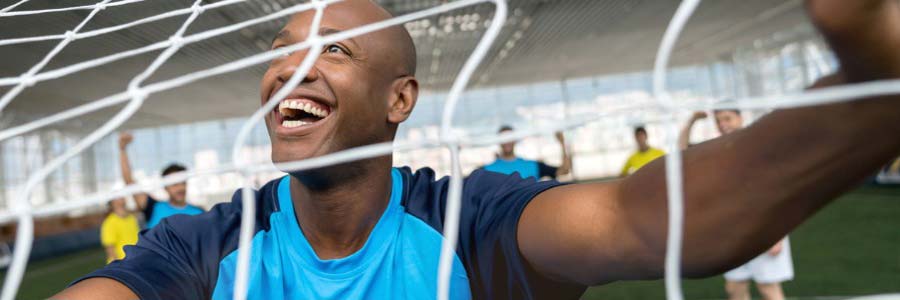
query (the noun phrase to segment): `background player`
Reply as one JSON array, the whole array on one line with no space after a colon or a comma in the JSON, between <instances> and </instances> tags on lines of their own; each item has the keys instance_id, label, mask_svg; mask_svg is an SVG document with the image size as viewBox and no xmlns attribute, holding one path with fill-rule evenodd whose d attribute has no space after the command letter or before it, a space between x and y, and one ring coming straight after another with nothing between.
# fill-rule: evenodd
<instances>
[{"instance_id":1,"label":"background player","mask_svg":"<svg viewBox=\"0 0 900 300\"><path fill-rule=\"evenodd\" d=\"M636 171L645 165L660 157L664 156L665 152L657 148L651 147L648 142L648 136L645 128L641 126L634 128L634 137L638 150L629 157L624 164L619 176L624 177Z\"/></svg>"},{"instance_id":2,"label":"background player","mask_svg":"<svg viewBox=\"0 0 900 300\"><path fill-rule=\"evenodd\" d=\"M749 288L751 279L756 282L757 288L765 300L781 300L785 298L781 283L793 279L794 275L789 239L785 237L761 255L740 266L725 273L726 285L725 289L729 296L729 300L750 300L751 296ZM740 111L732 109L733 110L718 110L714 112L717 127L721 135L730 134L744 127L744 121ZM682 149L688 149L691 131L694 123L707 117L706 112L695 112L679 136L679 143Z\"/></svg>"},{"instance_id":3,"label":"background player","mask_svg":"<svg viewBox=\"0 0 900 300\"><path fill-rule=\"evenodd\" d=\"M185 181L174 184L165 186L165 190L169 197L169 201L158 201L148 194L140 193L133 196L138 207L143 212L147 228L151 228L158 224L162 219L176 214L197 215L203 213L203 209L187 203L186 198L187 185ZM127 152L127 147L133 140L133 136L129 133L120 133L119 140L120 165L123 179L128 186L135 183L132 173L129 158ZM172 164L163 169L161 176L165 176L174 173L185 171L186 168L178 164Z\"/></svg>"},{"instance_id":4,"label":"background player","mask_svg":"<svg viewBox=\"0 0 900 300\"><path fill-rule=\"evenodd\" d=\"M101 225L101 243L106 252L106 263L125 258L124 246L137 244L138 239L138 235L140 228L138 218L126 208L125 200L121 198L109 201L110 212Z\"/></svg>"},{"instance_id":5,"label":"background player","mask_svg":"<svg viewBox=\"0 0 900 300\"><path fill-rule=\"evenodd\" d=\"M559 176L570 174L572 162L565 143L563 132L556 132L555 137L561 148L562 155L561 159L562 163L561 167L556 167L548 165L541 161L536 161L524 159L516 156L515 151L516 142L511 142L500 144L500 153L495 161L483 167L486 170L506 174L518 173L523 178L533 177L538 180L545 177L549 177L555 179ZM512 126L504 125L497 131L500 133L507 133L513 130Z\"/></svg>"}]
</instances>

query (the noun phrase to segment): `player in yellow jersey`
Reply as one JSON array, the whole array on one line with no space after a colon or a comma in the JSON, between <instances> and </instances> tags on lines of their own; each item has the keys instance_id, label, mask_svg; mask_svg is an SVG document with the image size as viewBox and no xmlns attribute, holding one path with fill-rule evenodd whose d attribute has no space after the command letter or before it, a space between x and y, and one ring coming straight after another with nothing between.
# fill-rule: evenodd
<instances>
[{"instance_id":1,"label":"player in yellow jersey","mask_svg":"<svg viewBox=\"0 0 900 300\"><path fill-rule=\"evenodd\" d=\"M138 234L140 229L137 218L134 214L127 210L124 199L119 198L109 202L111 211L101 225L101 243L106 251L107 263L124 258L125 254L123 247L127 245L133 245L137 243L138 239Z\"/></svg>"},{"instance_id":2,"label":"player in yellow jersey","mask_svg":"<svg viewBox=\"0 0 900 300\"><path fill-rule=\"evenodd\" d=\"M657 148L651 147L648 143L648 138L646 130L644 127L637 127L634 131L635 140L639 149L628 158L620 173L619 177L624 177L636 171L648 163L656 159L665 155L665 152Z\"/></svg>"}]
</instances>

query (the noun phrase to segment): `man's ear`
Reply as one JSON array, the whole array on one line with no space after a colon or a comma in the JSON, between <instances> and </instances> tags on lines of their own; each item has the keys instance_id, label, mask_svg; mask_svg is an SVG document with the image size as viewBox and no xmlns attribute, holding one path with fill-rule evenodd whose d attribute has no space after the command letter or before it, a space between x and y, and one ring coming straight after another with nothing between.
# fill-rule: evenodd
<instances>
[{"instance_id":1,"label":"man's ear","mask_svg":"<svg viewBox=\"0 0 900 300\"><path fill-rule=\"evenodd\" d=\"M414 76L403 76L394 81L388 101L388 122L398 124L406 120L410 115L417 101L419 85Z\"/></svg>"}]
</instances>

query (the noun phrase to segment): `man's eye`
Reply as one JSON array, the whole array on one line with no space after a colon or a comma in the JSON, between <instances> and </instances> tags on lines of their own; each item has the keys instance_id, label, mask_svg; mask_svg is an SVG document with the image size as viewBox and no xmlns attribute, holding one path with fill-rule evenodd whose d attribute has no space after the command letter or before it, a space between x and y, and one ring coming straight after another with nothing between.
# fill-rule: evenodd
<instances>
[{"instance_id":1,"label":"man's eye","mask_svg":"<svg viewBox=\"0 0 900 300\"><path fill-rule=\"evenodd\" d=\"M328 45L324 50L325 53L338 53L347 54L347 51L337 45Z\"/></svg>"}]
</instances>

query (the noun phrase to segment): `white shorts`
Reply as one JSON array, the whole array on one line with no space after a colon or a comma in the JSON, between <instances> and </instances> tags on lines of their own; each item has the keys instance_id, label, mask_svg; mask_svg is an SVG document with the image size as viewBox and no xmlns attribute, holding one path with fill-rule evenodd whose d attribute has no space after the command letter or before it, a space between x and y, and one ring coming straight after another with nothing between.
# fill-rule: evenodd
<instances>
[{"instance_id":1,"label":"white shorts","mask_svg":"<svg viewBox=\"0 0 900 300\"><path fill-rule=\"evenodd\" d=\"M792 280L794 275L789 240L785 237L782 250L778 255L774 256L764 253L755 258L747 263L725 273L724 276L726 280L734 282L739 282L751 280L761 284L776 283Z\"/></svg>"}]
</instances>

